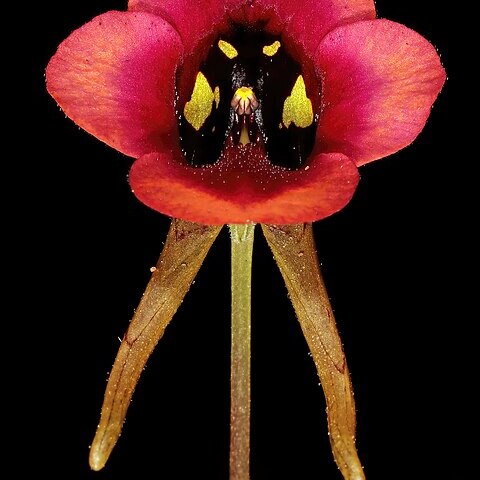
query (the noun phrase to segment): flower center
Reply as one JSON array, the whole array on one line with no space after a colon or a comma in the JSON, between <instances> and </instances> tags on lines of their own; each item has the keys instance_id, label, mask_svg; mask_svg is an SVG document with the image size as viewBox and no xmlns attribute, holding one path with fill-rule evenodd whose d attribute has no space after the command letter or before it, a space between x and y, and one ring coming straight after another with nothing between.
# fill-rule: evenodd
<instances>
[{"instance_id":1,"label":"flower center","mask_svg":"<svg viewBox=\"0 0 480 480\"><path fill-rule=\"evenodd\" d=\"M302 67L287 51L281 37L271 35L263 31L236 26L229 34L217 39L212 45L195 78L195 82L189 99L178 113L179 131L182 151L188 163L194 166L205 166L217 162L221 157L226 145L242 149L249 143L263 149L265 157L273 164L291 169L300 168L306 161L314 146L316 126L316 117L310 96L305 83Z\"/></svg>"}]
</instances>

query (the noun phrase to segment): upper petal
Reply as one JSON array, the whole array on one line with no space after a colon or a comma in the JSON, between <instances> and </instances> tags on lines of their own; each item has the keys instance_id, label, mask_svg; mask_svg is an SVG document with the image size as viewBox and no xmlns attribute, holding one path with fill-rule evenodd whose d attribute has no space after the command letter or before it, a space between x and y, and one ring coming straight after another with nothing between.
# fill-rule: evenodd
<instances>
[{"instance_id":1,"label":"upper petal","mask_svg":"<svg viewBox=\"0 0 480 480\"><path fill-rule=\"evenodd\" d=\"M186 51L190 51L199 41L213 32L217 33L225 28L226 22L235 22L243 24L260 25L271 33L279 33L283 30L303 48L313 54L319 42L326 33L336 26L354 21L376 18L374 0L252 0L248 1L224 0L129 0L128 9L134 11L146 11L160 15L174 25L181 35Z\"/></svg>"},{"instance_id":2,"label":"upper petal","mask_svg":"<svg viewBox=\"0 0 480 480\"><path fill-rule=\"evenodd\" d=\"M161 151L147 155L137 160L131 169L129 179L134 193L143 203L166 215L204 224L258 223L290 224L315 221L330 215L344 207L352 197L358 182L358 172L355 164L342 154L321 154L313 155L307 167L296 171L290 171L270 164L260 155L256 159L254 150L249 152L251 169L247 167L248 162L241 161L230 164L220 161L208 167L197 168L182 164L173 158L171 149L166 148Z\"/></svg>"},{"instance_id":3,"label":"upper petal","mask_svg":"<svg viewBox=\"0 0 480 480\"><path fill-rule=\"evenodd\" d=\"M337 26L361 20L374 19L376 15L374 0L264 0L255 3L261 5L265 10L274 12L283 25L283 32L301 54L313 55L321 39L331 30ZM249 6L244 6L242 10L248 10Z\"/></svg>"},{"instance_id":4,"label":"upper petal","mask_svg":"<svg viewBox=\"0 0 480 480\"><path fill-rule=\"evenodd\" d=\"M48 65L46 72L47 89L67 115L81 127L111 146L130 156L139 156L157 149L161 137L171 132L176 126L174 107L175 71L183 50L178 34L165 20L150 14L111 11L97 17L74 32L62 43Z\"/></svg>"},{"instance_id":5,"label":"upper petal","mask_svg":"<svg viewBox=\"0 0 480 480\"><path fill-rule=\"evenodd\" d=\"M323 151L341 151L361 165L396 152L411 143L424 127L432 106L444 83L446 76L435 48L425 39L417 33L400 24L385 20L375 20L356 23L340 27L329 33L320 43L315 59L316 72L323 80L323 110L320 116L317 138Z\"/></svg>"},{"instance_id":6,"label":"upper petal","mask_svg":"<svg viewBox=\"0 0 480 480\"><path fill-rule=\"evenodd\" d=\"M219 0L129 0L128 7L128 11L143 12L149 12L160 16L169 22L178 32L182 40L186 53L191 53L201 40L207 38L213 33L218 33L223 27L227 19L226 14L226 2Z\"/></svg>"}]
</instances>

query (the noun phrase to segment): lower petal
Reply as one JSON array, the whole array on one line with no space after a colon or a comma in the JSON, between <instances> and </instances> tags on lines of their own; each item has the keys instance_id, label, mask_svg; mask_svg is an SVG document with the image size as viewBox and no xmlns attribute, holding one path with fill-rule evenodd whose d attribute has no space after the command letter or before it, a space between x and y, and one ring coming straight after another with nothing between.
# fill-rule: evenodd
<instances>
[{"instance_id":1,"label":"lower petal","mask_svg":"<svg viewBox=\"0 0 480 480\"><path fill-rule=\"evenodd\" d=\"M353 196L359 178L356 166L346 156L337 153L312 155L308 165L299 170L288 170L271 164L252 149L249 153L249 165L253 157L257 161L253 169L240 160L233 166L222 160L213 165L201 168L193 167L178 162L168 150L146 155L135 162L130 172L130 183L133 191L139 200L154 209L169 216L204 224L265 223L286 224L315 221L328 216L343 208Z\"/></svg>"},{"instance_id":2,"label":"lower petal","mask_svg":"<svg viewBox=\"0 0 480 480\"><path fill-rule=\"evenodd\" d=\"M425 39L417 33L400 24L386 20L375 20L359 22L338 28L328 34L319 45L315 59L317 73L323 80L323 95L324 109L321 115L317 136L323 151L340 151L354 160L358 166L393 153L410 144L422 130L427 120L431 107L445 82L445 73L435 48Z\"/></svg>"}]
</instances>

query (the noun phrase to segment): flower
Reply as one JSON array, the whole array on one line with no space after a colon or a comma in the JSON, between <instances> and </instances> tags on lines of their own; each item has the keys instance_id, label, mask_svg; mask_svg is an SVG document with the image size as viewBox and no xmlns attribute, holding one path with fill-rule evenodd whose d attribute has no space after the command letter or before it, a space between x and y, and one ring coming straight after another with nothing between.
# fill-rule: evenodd
<instances>
[{"instance_id":1,"label":"flower","mask_svg":"<svg viewBox=\"0 0 480 480\"><path fill-rule=\"evenodd\" d=\"M400 24L375 17L374 0L296 1L189 1L130 0L127 13L112 11L99 16L67 37L47 66L47 88L67 115L80 126L124 154L137 158L130 172L130 183L137 198L165 215L204 224L261 223L290 224L319 220L342 208L351 199L358 181L357 167L395 152L412 142L425 125L431 107L446 78L435 48L417 33ZM252 86L260 105L256 112L232 119L230 104L236 88ZM247 146L232 140L232 131L241 129L239 118L255 130ZM274 161L286 153L292 157L286 166ZM269 56L263 49L278 44L277 50ZM232 59L220 48L230 45ZM197 112L196 123L188 116ZM248 45L247 52L241 51L242 44Z\"/></svg>"},{"instance_id":2,"label":"flower","mask_svg":"<svg viewBox=\"0 0 480 480\"><path fill-rule=\"evenodd\" d=\"M147 360L181 302L223 224L229 224L232 243L232 340L230 480L247 480L249 473L250 367L250 283L254 225L259 222L281 272L314 361L326 398L330 440L335 460L346 480L365 479L355 446L355 407L348 368L316 257L311 223L338 211L351 200L359 179L357 167L398 151L413 141L425 125L431 108L446 78L435 48L421 36L403 25L376 17L373 0L252 0L242 1L130 0L127 12L111 11L99 16L70 35L49 62L46 73L48 91L72 120L105 143L136 159L128 177L134 193L143 203L173 218L162 254L120 347L108 381L100 421L90 454L91 468L101 470L118 439L135 386Z\"/></svg>"}]
</instances>

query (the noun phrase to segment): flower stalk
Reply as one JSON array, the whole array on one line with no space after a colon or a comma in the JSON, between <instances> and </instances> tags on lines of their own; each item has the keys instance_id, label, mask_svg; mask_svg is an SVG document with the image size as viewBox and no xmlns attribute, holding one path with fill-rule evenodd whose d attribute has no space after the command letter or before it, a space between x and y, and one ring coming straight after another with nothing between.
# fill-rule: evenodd
<instances>
[{"instance_id":1,"label":"flower stalk","mask_svg":"<svg viewBox=\"0 0 480 480\"><path fill-rule=\"evenodd\" d=\"M231 307L231 403L230 414L231 418L230 427L230 480L249 480L250 432L251 354L251 280L252 256L255 225L250 224L240 225L229 225L231 240L231 290L232 294Z\"/></svg>"}]
</instances>

